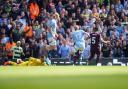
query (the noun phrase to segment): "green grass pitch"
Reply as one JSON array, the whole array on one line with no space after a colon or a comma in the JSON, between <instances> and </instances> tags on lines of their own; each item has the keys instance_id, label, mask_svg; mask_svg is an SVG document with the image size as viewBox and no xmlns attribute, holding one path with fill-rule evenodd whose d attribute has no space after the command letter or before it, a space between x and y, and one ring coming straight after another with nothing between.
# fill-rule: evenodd
<instances>
[{"instance_id":1,"label":"green grass pitch","mask_svg":"<svg viewBox=\"0 0 128 89\"><path fill-rule=\"evenodd\" d=\"M1 65L0 70L0 89L128 89L128 67L115 66L111 67L106 66L101 67L91 66L58 66L36 67L32 66L28 67L15 67L17 66L12 67L6 66L8 67L2 67Z\"/></svg>"}]
</instances>

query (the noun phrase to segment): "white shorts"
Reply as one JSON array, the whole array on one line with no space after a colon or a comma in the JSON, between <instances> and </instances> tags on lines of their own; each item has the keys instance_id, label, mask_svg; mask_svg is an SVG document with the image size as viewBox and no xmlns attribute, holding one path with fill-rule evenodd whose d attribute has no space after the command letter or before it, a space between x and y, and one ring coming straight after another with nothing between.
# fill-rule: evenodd
<instances>
[{"instance_id":1,"label":"white shorts","mask_svg":"<svg viewBox=\"0 0 128 89\"><path fill-rule=\"evenodd\" d=\"M51 46L57 45L57 42L55 41L53 41L48 44Z\"/></svg>"},{"instance_id":2,"label":"white shorts","mask_svg":"<svg viewBox=\"0 0 128 89\"><path fill-rule=\"evenodd\" d=\"M57 45L57 44L56 40L52 38L52 39L47 40L49 41L49 45L52 46Z\"/></svg>"},{"instance_id":3,"label":"white shorts","mask_svg":"<svg viewBox=\"0 0 128 89\"><path fill-rule=\"evenodd\" d=\"M74 51L73 49L74 53L78 51L79 49L80 53L83 53L85 48L85 44L81 43L77 44L75 44L74 47Z\"/></svg>"}]
</instances>

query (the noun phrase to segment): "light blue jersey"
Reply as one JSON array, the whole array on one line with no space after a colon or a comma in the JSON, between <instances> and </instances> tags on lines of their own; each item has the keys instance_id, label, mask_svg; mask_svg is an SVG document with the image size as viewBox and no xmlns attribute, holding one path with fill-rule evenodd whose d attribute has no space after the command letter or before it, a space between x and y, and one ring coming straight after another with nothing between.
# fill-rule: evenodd
<instances>
[{"instance_id":1,"label":"light blue jersey","mask_svg":"<svg viewBox=\"0 0 128 89\"><path fill-rule=\"evenodd\" d=\"M51 45L57 45L57 43L55 39L53 38L55 37L54 34L53 34L50 32L47 33L47 38L50 46Z\"/></svg>"},{"instance_id":2,"label":"light blue jersey","mask_svg":"<svg viewBox=\"0 0 128 89\"><path fill-rule=\"evenodd\" d=\"M76 30L78 31L74 31L72 34L72 37L75 44L75 47L76 51L79 50L83 51L85 48L85 33L87 33L82 30Z\"/></svg>"},{"instance_id":3,"label":"light blue jersey","mask_svg":"<svg viewBox=\"0 0 128 89\"><path fill-rule=\"evenodd\" d=\"M79 52L79 54L74 54L76 55L80 58L78 58L79 60L79 64L82 65L81 60L82 62L82 55L84 51L85 47L85 34L89 34L87 33L82 30L76 30L78 31L74 31L72 34L72 36L74 43L75 43L73 52L75 52L73 53Z\"/></svg>"},{"instance_id":4,"label":"light blue jersey","mask_svg":"<svg viewBox=\"0 0 128 89\"><path fill-rule=\"evenodd\" d=\"M49 27L50 27L51 32L48 32L47 35L48 41L50 46L51 45L56 45L57 44L55 38L54 40L56 33L57 24L56 20L52 19L50 20L48 20L47 25Z\"/></svg>"},{"instance_id":5,"label":"light blue jersey","mask_svg":"<svg viewBox=\"0 0 128 89\"><path fill-rule=\"evenodd\" d=\"M50 27L52 32L55 33L56 33L57 25L57 21L54 19L50 19L52 20L48 20L47 25L49 27Z\"/></svg>"}]
</instances>

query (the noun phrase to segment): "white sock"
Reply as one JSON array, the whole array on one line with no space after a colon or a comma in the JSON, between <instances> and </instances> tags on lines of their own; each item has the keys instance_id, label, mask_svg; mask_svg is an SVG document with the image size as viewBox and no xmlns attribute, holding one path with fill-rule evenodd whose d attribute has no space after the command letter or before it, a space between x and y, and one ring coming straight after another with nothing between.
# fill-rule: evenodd
<instances>
[{"instance_id":1,"label":"white sock","mask_svg":"<svg viewBox=\"0 0 128 89\"><path fill-rule=\"evenodd\" d=\"M125 63L121 63L121 66L126 66L126 64Z\"/></svg>"},{"instance_id":2,"label":"white sock","mask_svg":"<svg viewBox=\"0 0 128 89\"><path fill-rule=\"evenodd\" d=\"M112 62L108 62L107 66L108 64L108 66L112 66Z\"/></svg>"},{"instance_id":3,"label":"white sock","mask_svg":"<svg viewBox=\"0 0 128 89\"><path fill-rule=\"evenodd\" d=\"M101 66L102 64L101 63L97 63L97 66Z\"/></svg>"}]
</instances>

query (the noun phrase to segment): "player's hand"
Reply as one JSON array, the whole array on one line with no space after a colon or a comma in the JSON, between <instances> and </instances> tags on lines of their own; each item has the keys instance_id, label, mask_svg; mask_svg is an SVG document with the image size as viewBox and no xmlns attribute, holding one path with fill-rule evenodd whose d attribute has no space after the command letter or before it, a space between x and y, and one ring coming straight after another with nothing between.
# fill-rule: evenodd
<instances>
[{"instance_id":1,"label":"player's hand","mask_svg":"<svg viewBox=\"0 0 128 89\"><path fill-rule=\"evenodd\" d=\"M104 42L108 45L110 44L110 41L108 41Z\"/></svg>"},{"instance_id":2,"label":"player's hand","mask_svg":"<svg viewBox=\"0 0 128 89\"><path fill-rule=\"evenodd\" d=\"M107 44L110 44L110 41L107 41Z\"/></svg>"}]
</instances>

